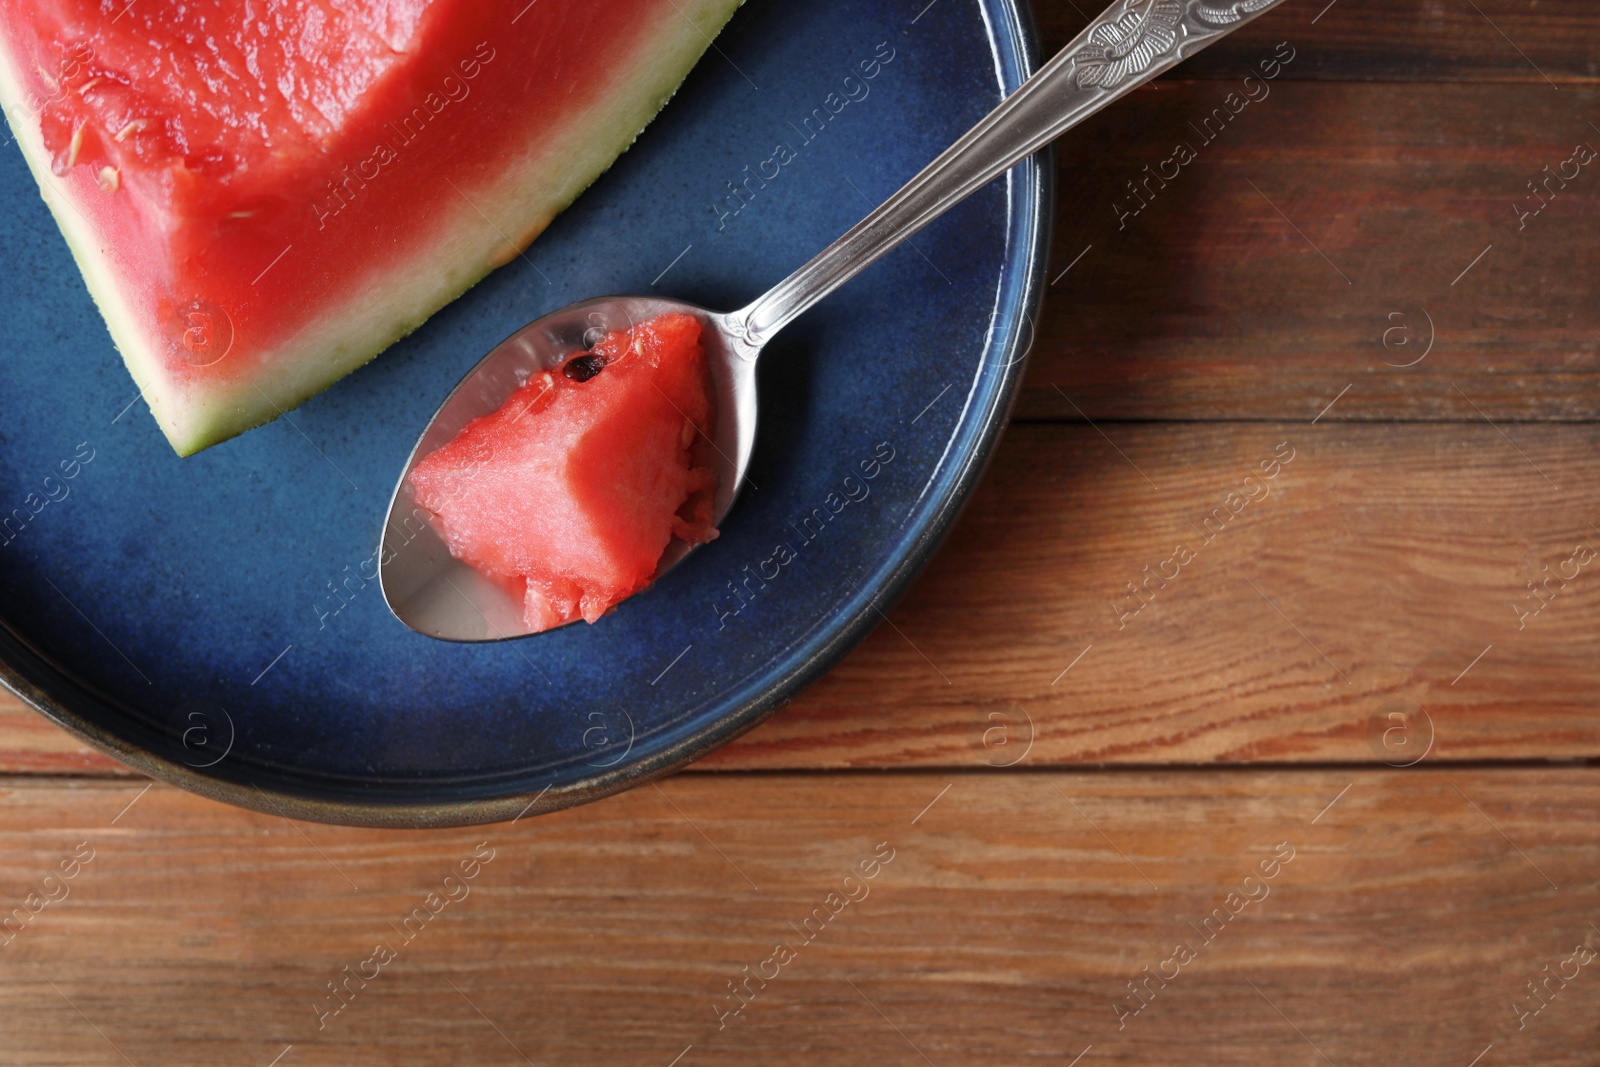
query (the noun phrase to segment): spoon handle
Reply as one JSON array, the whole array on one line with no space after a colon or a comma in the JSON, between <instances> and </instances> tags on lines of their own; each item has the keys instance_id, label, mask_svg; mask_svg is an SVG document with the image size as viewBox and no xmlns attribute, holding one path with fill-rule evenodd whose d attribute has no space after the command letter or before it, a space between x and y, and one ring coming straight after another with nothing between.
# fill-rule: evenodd
<instances>
[{"instance_id":1,"label":"spoon handle","mask_svg":"<svg viewBox=\"0 0 1600 1067\"><path fill-rule=\"evenodd\" d=\"M1117 0L1072 42L954 144L846 234L746 308L727 316L728 326L747 343L746 352L752 357L779 329L957 203L1095 113L1283 0Z\"/></svg>"}]
</instances>

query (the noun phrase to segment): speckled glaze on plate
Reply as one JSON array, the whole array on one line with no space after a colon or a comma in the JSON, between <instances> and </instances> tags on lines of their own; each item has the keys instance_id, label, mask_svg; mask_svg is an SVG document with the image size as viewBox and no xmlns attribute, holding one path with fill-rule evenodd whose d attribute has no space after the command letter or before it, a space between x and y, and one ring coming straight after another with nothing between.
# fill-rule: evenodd
<instances>
[{"instance_id":1,"label":"speckled glaze on plate","mask_svg":"<svg viewBox=\"0 0 1600 1067\"><path fill-rule=\"evenodd\" d=\"M0 519L20 510L0 544L0 677L48 717L138 770L225 802L299 818L360 825L435 826L500 820L590 801L665 774L754 726L862 638L926 562L971 491L1001 432L1031 339L1049 233L1049 162L1036 157L973 197L791 326L762 357L760 437L746 490L717 541L599 623L498 645L450 645L411 633L386 610L371 563L389 493L419 429L462 374L499 341L531 319L585 296L653 291L716 308L740 307L845 230L1017 86L1033 68L1035 46L1024 15L1011 0L751 0L640 141L528 250L376 361L281 420L186 460L175 458L142 405L14 145L0 152L0 242L10 261L0 292L8 327L0 367Z\"/></svg>"}]
</instances>

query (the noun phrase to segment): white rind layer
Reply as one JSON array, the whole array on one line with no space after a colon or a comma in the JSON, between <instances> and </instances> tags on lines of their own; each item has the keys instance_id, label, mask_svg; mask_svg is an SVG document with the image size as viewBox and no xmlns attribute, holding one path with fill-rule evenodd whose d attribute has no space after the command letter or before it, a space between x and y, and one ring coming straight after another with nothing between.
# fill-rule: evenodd
<instances>
[{"instance_id":1,"label":"white rind layer","mask_svg":"<svg viewBox=\"0 0 1600 1067\"><path fill-rule=\"evenodd\" d=\"M347 289L353 296L331 302L323 313L272 350L258 354L260 374L232 383L208 382L203 389L193 389L165 374L165 337L151 335L123 295L111 251L71 198L73 193L53 174L37 121L22 115L25 89L4 48L0 48L0 101L28 164L128 368L162 430L179 456L188 456L272 420L332 385L414 330L533 240L623 153L664 106L742 0L673 0L666 19L642 33L636 61L622 66L638 74L626 91L611 92L571 118L560 131L539 138L521 157L505 160L499 178L473 187L430 220L430 231L406 260L386 265Z\"/></svg>"}]
</instances>

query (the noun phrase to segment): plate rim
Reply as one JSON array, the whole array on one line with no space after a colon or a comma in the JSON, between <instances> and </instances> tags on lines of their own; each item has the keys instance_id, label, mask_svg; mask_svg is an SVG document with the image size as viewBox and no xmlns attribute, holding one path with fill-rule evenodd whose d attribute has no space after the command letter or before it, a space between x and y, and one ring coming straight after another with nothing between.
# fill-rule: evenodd
<instances>
[{"instance_id":1,"label":"plate rim","mask_svg":"<svg viewBox=\"0 0 1600 1067\"><path fill-rule=\"evenodd\" d=\"M804 661L761 683L757 694L734 697L737 707L660 750L607 771L543 790L490 797L406 800L322 796L207 774L141 746L132 737L139 729L116 734L75 709L94 704L113 712L112 702L54 663L7 624L0 620L0 682L25 704L78 739L143 775L219 802L265 814L336 825L398 829L444 828L510 821L589 803L664 778L766 721L841 660L878 625L874 610L886 611L906 593L950 534L993 458L1015 407L1036 331L1054 223L1055 160L1051 145L1013 167L1005 180L1013 182L1011 232L1029 230L1018 243L1024 257L1016 307L1031 326L1025 337L1019 322L995 348L1006 359L995 394L998 400L972 448L959 458L959 468L939 506L870 595L863 590L842 613L847 618ZM1001 62L1015 65L1020 84L1039 67L1039 39L1028 0L987 0Z\"/></svg>"}]
</instances>

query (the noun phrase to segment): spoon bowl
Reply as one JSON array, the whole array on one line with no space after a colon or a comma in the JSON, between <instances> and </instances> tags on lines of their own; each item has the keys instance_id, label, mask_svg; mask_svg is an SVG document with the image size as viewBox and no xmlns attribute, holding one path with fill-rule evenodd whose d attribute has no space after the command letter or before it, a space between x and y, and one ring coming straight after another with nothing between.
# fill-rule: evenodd
<instances>
[{"instance_id":1,"label":"spoon bowl","mask_svg":"<svg viewBox=\"0 0 1600 1067\"><path fill-rule=\"evenodd\" d=\"M379 586L392 613L413 630L446 641L481 643L529 635L519 600L451 554L413 494L409 476L421 460L456 437L470 421L493 412L534 375L558 370L570 357L588 351L606 333L626 329L666 313L689 313L701 321L715 413L713 439L717 486L713 501L713 523L720 523L731 508L743 482L754 444L757 419L755 357L759 350L745 343L729 324L729 317L685 303L657 297L623 296L582 301L535 320L498 345L462 378L433 416L412 451L391 497L379 554ZM658 579L697 547L674 537L654 574Z\"/></svg>"}]
</instances>

